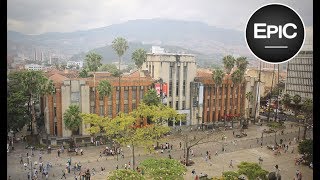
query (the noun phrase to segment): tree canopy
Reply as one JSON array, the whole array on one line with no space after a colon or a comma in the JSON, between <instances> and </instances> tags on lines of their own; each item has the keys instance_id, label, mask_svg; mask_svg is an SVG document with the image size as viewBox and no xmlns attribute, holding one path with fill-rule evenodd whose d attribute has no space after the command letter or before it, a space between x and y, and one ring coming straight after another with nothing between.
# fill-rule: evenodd
<instances>
[{"instance_id":1,"label":"tree canopy","mask_svg":"<svg viewBox=\"0 0 320 180\"><path fill-rule=\"evenodd\" d=\"M298 150L300 154L304 154L305 156L305 161L306 159L308 164L309 163L313 161L313 141L312 139L308 139L306 140L305 140L299 143L298 148Z\"/></svg>"},{"instance_id":2,"label":"tree canopy","mask_svg":"<svg viewBox=\"0 0 320 180\"><path fill-rule=\"evenodd\" d=\"M114 64L103 64L100 68L99 66L99 71L104 71L114 74L117 70L118 72L118 69L116 65Z\"/></svg>"},{"instance_id":3,"label":"tree canopy","mask_svg":"<svg viewBox=\"0 0 320 180\"><path fill-rule=\"evenodd\" d=\"M36 125L37 114L36 111L35 104L39 102L39 98L43 95L48 94L54 94L54 87L53 82L46 77L42 71L20 71L16 72L9 73L8 78L8 97L7 95L8 101L8 121L13 121L8 124L13 125L19 128L28 121L25 121L29 113L32 117L32 129L31 133L34 133ZM27 111L28 113L24 114L25 110L25 107L27 107ZM15 117L14 113L16 113L17 117ZM16 108L19 107L19 109Z\"/></svg>"},{"instance_id":4,"label":"tree canopy","mask_svg":"<svg viewBox=\"0 0 320 180\"><path fill-rule=\"evenodd\" d=\"M72 134L79 129L80 126L82 122L82 118L81 118L79 106L75 105L70 105L68 109L64 112L63 117L65 125L68 129L72 131Z\"/></svg>"},{"instance_id":5,"label":"tree canopy","mask_svg":"<svg viewBox=\"0 0 320 180\"><path fill-rule=\"evenodd\" d=\"M187 170L185 166L180 163L179 161L173 159L163 158L159 159L151 158L150 158L145 160L140 163L140 168L141 168L146 171L145 172L146 177L150 179L158 180L167 179L172 179L176 180L183 179L183 175L186 171Z\"/></svg>"},{"instance_id":6,"label":"tree canopy","mask_svg":"<svg viewBox=\"0 0 320 180\"><path fill-rule=\"evenodd\" d=\"M132 54L132 59L139 70L140 68L141 70L141 68L143 64L146 60L147 58L146 51L143 49L142 48L135 50Z\"/></svg>"},{"instance_id":7,"label":"tree canopy","mask_svg":"<svg viewBox=\"0 0 320 180\"><path fill-rule=\"evenodd\" d=\"M223 61L224 67L226 71L227 74L231 74L230 73L235 64L235 58L233 56L229 55L224 57L223 56Z\"/></svg>"},{"instance_id":8,"label":"tree canopy","mask_svg":"<svg viewBox=\"0 0 320 180\"><path fill-rule=\"evenodd\" d=\"M85 58L85 66L88 70L89 71L96 72L101 65L102 65L101 60L102 60L102 56L94 52L91 52L87 54Z\"/></svg>"},{"instance_id":9,"label":"tree canopy","mask_svg":"<svg viewBox=\"0 0 320 180\"><path fill-rule=\"evenodd\" d=\"M117 37L117 38L113 40L112 45L112 47L116 52L119 57L119 58L123 56L126 50L129 48L127 40L121 37Z\"/></svg>"},{"instance_id":10,"label":"tree canopy","mask_svg":"<svg viewBox=\"0 0 320 180\"><path fill-rule=\"evenodd\" d=\"M153 89L149 89L151 90L147 90L149 91L144 95L143 100L144 103L150 106L154 105L158 105L160 102L160 98L157 94L156 90Z\"/></svg>"},{"instance_id":11,"label":"tree canopy","mask_svg":"<svg viewBox=\"0 0 320 180\"><path fill-rule=\"evenodd\" d=\"M224 76L224 72L220 69L216 69L213 74L213 79L215 83L215 84L220 85L222 84Z\"/></svg>"},{"instance_id":12,"label":"tree canopy","mask_svg":"<svg viewBox=\"0 0 320 180\"><path fill-rule=\"evenodd\" d=\"M142 175L135 171L131 170L120 169L118 170L112 171L110 175L107 178L107 180L145 180L145 179Z\"/></svg>"},{"instance_id":13,"label":"tree canopy","mask_svg":"<svg viewBox=\"0 0 320 180\"><path fill-rule=\"evenodd\" d=\"M238 171L231 171L223 172L223 178L225 178L225 180L237 180L240 175L244 175L248 177L248 179L253 180L258 178L262 180L267 180L267 176L269 173L269 172L261 168L261 166L256 163L245 162L241 162L238 166Z\"/></svg>"},{"instance_id":14,"label":"tree canopy","mask_svg":"<svg viewBox=\"0 0 320 180\"><path fill-rule=\"evenodd\" d=\"M92 135L95 135L104 131L104 127L106 127L108 122L111 120L107 117L102 117L96 114L86 113L81 113L81 117L83 121L85 124L89 124L91 126L88 128L86 128L86 131Z\"/></svg>"}]
</instances>

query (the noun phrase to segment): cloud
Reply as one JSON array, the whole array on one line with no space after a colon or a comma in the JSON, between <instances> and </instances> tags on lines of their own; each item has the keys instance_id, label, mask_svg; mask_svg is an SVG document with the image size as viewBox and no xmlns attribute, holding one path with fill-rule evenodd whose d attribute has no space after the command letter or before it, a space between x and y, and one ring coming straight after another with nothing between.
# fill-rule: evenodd
<instances>
[{"instance_id":1,"label":"cloud","mask_svg":"<svg viewBox=\"0 0 320 180\"><path fill-rule=\"evenodd\" d=\"M45 0L10 0L8 3L8 30L12 30L28 34L36 34L48 32L67 32L79 30L83 30L101 27L136 19L143 19L160 18L186 20L192 20L201 21L213 26L231 29L244 30L245 25L249 17L258 7L272 2L276 2L286 4L295 9L301 16L307 26L313 26L313 4L312 0L303 1L295 0L274 0L270 1L264 0L241 0L243 1L231 0L216 1L208 0L189 1L155 0L97 0L93 1L89 0Z\"/></svg>"}]
</instances>

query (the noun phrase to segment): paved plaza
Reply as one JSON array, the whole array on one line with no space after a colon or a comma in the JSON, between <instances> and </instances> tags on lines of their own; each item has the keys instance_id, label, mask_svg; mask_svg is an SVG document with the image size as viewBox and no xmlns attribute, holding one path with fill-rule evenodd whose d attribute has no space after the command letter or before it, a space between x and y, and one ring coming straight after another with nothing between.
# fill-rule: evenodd
<instances>
[{"instance_id":1,"label":"paved plaza","mask_svg":"<svg viewBox=\"0 0 320 180\"><path fill-rule=\"evenodd\" d=\"M297 143L292 143L289 147L289 152L278 155L274 155L273 151L266 148L267 144L274 145L274 133L268 135L264 135L263 146L261 149L261 129L266 128L253 125L252 124L246 132L249 136L242 138L234 138L231 130L225 132L227 139L217 142L212 142L193 147L194 157L189 157L196 163L192 166L187 167L188 170L184 176L184 179L194 179L191 172L194 168L197 174L204 173L210 177L215 176L221 176L223 171L236 170L236 165L243 161L254 162L258 163L258 157L263 158L262 168L271 171L275 170L274 165L278 165L283 179L293 179L296 170L299 169L302 173L303 179L309 180L313 179L313 170L303 165L295 165L294 160L298 156L297 147ZM49 179L60 179L68 158L71 157L72 161L71 167L78 161L82 166L82 170L90 169L91 174L94 167L96 174L91 176L91 179L105 179L109 172L115 170L117 165L121 168L132 160L130 149L126 147L122 147L124 154L124 158L119 157L117 162L116 157L106 156L99 157L100 153L106 146L90 146L88 147L83 147L84 152L83 156L79 155L63 153L57 158L57 150L52 150L51 155L44 151L42 157L44 164L51 162L53 166L49 171ZM22 154L26 163L26 153L31 154L30 150L24 149L25 144L21 143L17 143L13 152L7 154L7 171L9 176L14 180L23 180L27 179L27 174L29 170L24 168L20 161L19 155ZM173 149L170 154L175 159L180 160L183 158L184 150L179 148L179 142L182 141L175 136L171 135L164 141L173 144ZM168 157L169 152L164 150L164 153L156 152L149 154L142 148L136 148L136 164L149 157ZM288 127L283 135L277 134L277 140L282 139L286 143L298 137L297 127L292 127L288 125ZM31 160L39 162L39 155L40 151L36 150ZM74 179L74 172L65 174L67 179ZM210 151L211 159L206 161L205 156L206 151ZM234 168L229 168L229 161L233 160ZM101 167L107 169L101 174ZM225 147L226 152L222 152L222 146ZM217 150L219 156L214 156ZM79 174L78 170L75 174ZM195 133L190 131L190 134ZM294 153L291 152L293 148Z\"/></svg>"}]
</instances>

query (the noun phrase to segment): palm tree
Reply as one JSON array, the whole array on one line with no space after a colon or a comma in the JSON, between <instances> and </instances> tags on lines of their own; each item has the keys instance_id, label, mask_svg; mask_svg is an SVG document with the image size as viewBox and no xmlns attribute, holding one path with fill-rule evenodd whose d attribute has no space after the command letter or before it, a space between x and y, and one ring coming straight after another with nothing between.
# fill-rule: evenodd
<instances>
[{"instance_id":1,"label":"palm tree","mask_svg":"<svg viewBox=\"0 0 320 180\"><path fill-rule=\"evenodd\" d=\"M120 107L121 91L120 81L121 79L121 65L122 57L128 48L129 48L127 40L121 37L117 37L117 38L113 40L112 45L112 47L116 52L119 58L119 99L118 114L120 111Z\"/></svg>"},{"instance_id":2,"label":"palm tree","mask_svg":"<svg viewBox=\"0 0 320 180\"><path fill-rule=\"evenodd\" d=\"M237 69L237 70L233 72L231 76L233 84L234 84L234 91L236 91L236 89L239 89L241 83L242 83L244 75L242 71L239 69ZM235 105L236 101L235 103L235 99L233 96L233 105L232 109L234 109ZM240 98L240 90L238 93L238 98ZM233 127L233 120L232 122L232 129ZM240 108L239 106L238 108Z\"/></svg>"},{"instance_id":3,"label":"palm tree","mask_svg":"<svg viewBox=\"0 0 320 180\"><path fill-rule=\"evenodd\" d=\"M227 74L231 74L230 73L235 64L235 58L233 56L229 55L227 57L226 55L223 59L224 68L225 68Z\"/></svg>"},{"instance_id":4,"label":"palm tree","mask_svg":"<svg viewBox=\"0 0 320 180\"><path fill-rule=\"evenodd\" d=\"M246 70L249 63L246 59L248 58L245 57L241 57L237 58L235 62L236 62L236 65L238 69L244 73Z\"/></svg>"},{"instance_id":5,"label":"palm tree","mask_svg":"<svg viewBox=\"0 0 320 180\"><path fill-rule=\"evenodd\" d=\"M216 69L213 74L213 79L216 86L216 100L215 107L215 111L217 111L218 98L219 96L218 97L218 92L219 88L223 81L224 76L224 72L220 69Z\"/></svg>"},{"instance_id":6,"label":"palm tree","mask_svg":"<svg viewBox=\"0 0 320 180\"><path fill-rule=\"evenodd\" d=\"M295 112L295 116L297 116L299 108L299 104L301 103L301 96L297 94L295 96L294 94L293 101L295 105L295 109L294 107Z\"/></svg>"},{"instance_id":7,"label":"palm tree","mask_svg":"<svg viewBox=\"0 0 320 180\"><path fill-rule=\"evenodd\" d=\"M72 135L74 135L76 131L78 131L80 126L82 122L82 119L80 114L80 110L78 105L70 105L68 109L64 112L63 117L65 125L68 129L72 131Z\"/></svg>"},{"instance_id":8,"label":"palm tree","mask_svg":"<svg viewBox=\"0 0 320 180\"><path fill-rule=\"evenodd\" d=\"M250 103L253 99L253 95L252 92L247 92L246 94L246 98L248 101L248 106L247 110L248 114L248 120L250 118L249 107Z\"/></svg>"},{"instance_id":9,"label":"palm tree","mask_svg":"<svg viewBox=\"0 0 320 180\"><path fill-rule=\"evenodd\" d=\"M107 102L109 96L110 96L112 91L112 87L108 80L104 80L100 81L100 82L97 88L97 89L99 93L99 95L104 97L104 108L105 116L107 116L106 111L108 103L107 104L108 100Z\"/></svg>"},{"instance_id":10,"label":"palm tree","mask_svg":"<svg viewBox=\"0 0 320 180\"><path fill-rule=\"evenodd\" d=\"M142 48L135 50L132 54L132 59L137 67L139 71L139 87L140 85L140 73L143 63L146 62L147 56L146 51L143 49Z\"/></svg>"}]
</instances>

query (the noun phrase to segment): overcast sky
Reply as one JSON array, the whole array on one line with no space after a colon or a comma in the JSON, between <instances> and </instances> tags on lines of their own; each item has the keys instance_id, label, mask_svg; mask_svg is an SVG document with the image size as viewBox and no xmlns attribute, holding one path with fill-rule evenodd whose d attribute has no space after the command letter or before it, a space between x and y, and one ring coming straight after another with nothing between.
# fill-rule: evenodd
<instances>
[{"instance_id":1,"label":"overcast sky","mask_svg":"<svg viewBox=\"0 0 320 180\"><path fill-rule=\"evenodd\" d=\"M306 26L313 26L313 4L312 0L223 0L216 1L212 0L8 0L8 13L7 20L8 30L11 30L27 34L38 34L48 32L69 32L79 30L84 30L102 27L127 21L137 19L145 19L160 18L186 20L194 20L204 22L213 26L231 29L244 30L246 23L249 17L256 9L265 4L273 2L283 3L295 9L301 16Z\"/></svg>"}]
</instances>

